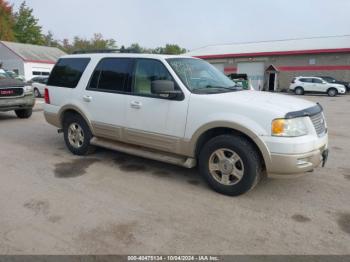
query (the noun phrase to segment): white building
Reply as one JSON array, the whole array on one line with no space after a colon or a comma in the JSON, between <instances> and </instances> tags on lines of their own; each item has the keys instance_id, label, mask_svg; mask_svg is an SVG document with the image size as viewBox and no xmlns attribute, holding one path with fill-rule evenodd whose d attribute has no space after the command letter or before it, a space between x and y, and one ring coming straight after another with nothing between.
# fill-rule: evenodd
<instances>
[{"instance_id":1,"label":"white building","mask_svg":"<svg viewBox=\"0 0 350 262\"><path fill-rule=\"evenodd\" d=\"M20 75L24 75L26 82L36 76L49 75L54 65L60 56L66 55L65 53L59 49L54 47L41 46L37 45L26 44L11 42L4 41L0 41L0 64L2 64L2 68L6 70L11 70L15 72Z\"/></svg>"}]
</instances>

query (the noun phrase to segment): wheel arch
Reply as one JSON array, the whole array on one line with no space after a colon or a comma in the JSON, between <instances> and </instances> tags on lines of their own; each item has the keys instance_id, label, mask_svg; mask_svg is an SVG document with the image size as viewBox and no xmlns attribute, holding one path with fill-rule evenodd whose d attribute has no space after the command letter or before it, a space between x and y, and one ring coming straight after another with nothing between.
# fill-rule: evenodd
<instances>
[{"instance_id":1,"label":"wheel arch","mask_svg":"<svg viewBox=\"0 0 350 262\"><path fill-rule=\"evenodd\" d=\"M65 117L70 114L76 114L82 117L88 125L92 133L94 133L93 130L91 122L87 116L76 106L72 105L67 105L63 107L62 107L59 112L59 122L62 128L63 126L63 122Z\"/></svg>"},{"instance_id":2,"label":"wheel arch","mask_svg":"<svg viewBox=\"0 0 350 262\"><path fill-rule=\"evenodd\" d=\"M327 91L327 92L332 89L336 90L338 93L338 89L336 87L332 86L328 88Z\"/></svg>"},{"instance_id":3,"label":"wheel arch","mask_svg":"<svg viewBox=\"0 0 350 262\"><path fill-rule=\"evenodd\" d=\"M198 129L192 137L192 155L197 158L199 153L201 149L208 140L216 136L224 134L231 134L235 135L242 136L249 140L256 149L260 156L267 170L270 165L271 160L269 151L266 145L254 132L247 128L241 125L233 123L222 123L220 124L212 123Z\"/></svg>"}]
</instances>

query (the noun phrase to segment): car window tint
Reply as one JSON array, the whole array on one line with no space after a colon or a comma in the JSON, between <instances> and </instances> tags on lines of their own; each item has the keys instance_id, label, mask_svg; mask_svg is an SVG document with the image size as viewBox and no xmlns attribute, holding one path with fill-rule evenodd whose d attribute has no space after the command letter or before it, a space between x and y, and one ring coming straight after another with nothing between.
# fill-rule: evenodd
<instances>
[{"instance_id":1,"label":"car window tint","mask_svg":"<svg viewBox=\"0 0 350 262\"><path fill-rule=\"evenodd\" d=\"M302 78L298 81L302 82L309 83L313 82L312 81L312 79L310 78Z\"/></svg>"},{"instance_id":2,"label":"car window tint","mask_svg":"<svg viewBox=\"0 0 350 262\"><path fill-rule=\"evenodd\" d=\"M322 83L322 80L314 78L313 81L313 83Z\"/></svg>"},{"instance_id":3,"label":"car window tint","mask_svg":"<svg viewBox=\"0 0 350 262\"><path fill-rule=\"evenodd\" d=\"M71 88L75 88L80 80L81 77L91 58L63 58L59 59L52 71L48 80L48 86L54 86Z\"/></svg>"},{"instance_id":4,"label":"car window tint","mask_svg":"<svg viewBox=\"0 0 350 262\"><path fill-rule=\"evenodd\" d=\"M123 92L129 92L130 90L132 75L133 63L134 59L124 58L105 58L99 63L94 72L90 81L89 88L92 89L96 89L108 91Z\"/></svg>"},{"instance_id":5,"label":"car window tint","mask_svg":"<svg viewBox=\"0 0 350 262\"><path fill-rule=\"evenodd\" d=\"M167 80L174 81L172 77L168 71L163 64L159 61L151 59L138 59L136 63L135 71L134 84L133 92L137 94L145 94L152 95L151 89L151 85L152 81L161 80Z\"/></svg>"}]
</instances>

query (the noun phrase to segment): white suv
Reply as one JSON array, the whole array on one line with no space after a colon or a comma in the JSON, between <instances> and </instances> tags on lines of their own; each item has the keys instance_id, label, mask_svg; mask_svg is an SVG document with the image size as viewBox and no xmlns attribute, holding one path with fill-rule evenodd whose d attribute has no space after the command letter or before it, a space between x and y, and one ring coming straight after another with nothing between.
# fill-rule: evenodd
<instances>
[{"instance_id":1,"label":"white suv","mask_svg":"<svg viewBox=\"0 0 350 262\"><path fill-rule=\"evenodd\" d=\"M45 93L45 101L44 112L46 120L63 132L66 145L71 152L78 155L86 155L93 146L99 146L127 153L191 168L198 164L200 172L211 187L218 192L229 195L239 195L254 187L262 175L286 177L299 175L312 170L326 161L328 153L328 135L322 108L319 104L287 96L242 89L207 62L192 57L136 54L82 54L65 56L59 59L50 76Z\"/></svg>"},{"instance_id":2,"label":"white suv","mask_svg":"<svg viewBox=\"0 0 350 262\"><path fill-rule=\"evenodd\" d=\"M305 77L301 76L293 79L290 85L289 89L298 95L302 95L307 92L314 93L325 93L332 97L336 96L338 94L344 94L346 93L346 89L344 85L333 83L326 82L326 81L319 77Z\"/></svg>"}]
</instances>

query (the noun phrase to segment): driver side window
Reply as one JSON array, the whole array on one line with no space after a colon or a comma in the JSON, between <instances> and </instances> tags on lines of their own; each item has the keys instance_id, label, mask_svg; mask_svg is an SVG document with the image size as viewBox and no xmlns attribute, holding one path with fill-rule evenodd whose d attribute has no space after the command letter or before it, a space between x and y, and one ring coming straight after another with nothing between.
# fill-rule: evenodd
<instances>
[{"instance_id":1,"label":"driver side window","mask_svg":"<svg viewBox=\"0 0 350 262\"><path fill-rule=\"evenodd\" d=\"M152 81L161 80L167 80L174 81L172 77L165 67L160 61L149 59L138 59L136 62L135 73L134 78L133 93L137 94L152 95L151 89L151 85Z\"/></svg>"}]
</instances>

